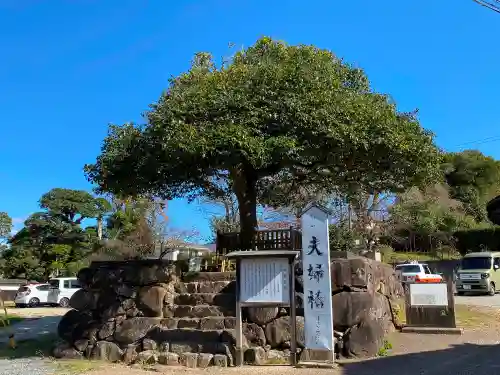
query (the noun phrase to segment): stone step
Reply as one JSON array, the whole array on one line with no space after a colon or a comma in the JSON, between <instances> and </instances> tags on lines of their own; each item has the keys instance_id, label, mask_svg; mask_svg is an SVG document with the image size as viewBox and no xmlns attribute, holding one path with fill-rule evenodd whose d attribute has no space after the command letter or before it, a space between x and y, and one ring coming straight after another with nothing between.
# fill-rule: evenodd
<instances>
[{"instance_id":1,"label":"stone step","mask_svg":"<svg viewBox=\"0 0 500 375\"><path fill-rule=\"evenodd\" d=\"M219 367L223 367L232 366L234 361L232 355L229 356L221 353L187 352L182 352L178 353L174 352L156 352L152 350L148 350L139 353L133 361L143 366L144 364L153 365L157 363L162 365L175 366L181 365L190 368L200 368L204 369L212 366Z\"/></svg>"},{"instance_id":2,"label":"stone step","mask_svg":"<svg viewBox=\"0 0 500 375\"><path fill-rule=\"evenodd\" d=\"M235 317L236 309L234 305L230 307L225 307L201 304L196 306L188 305L182 305L164 306L163 312L163 316L166 318L172 317L179 318L194 318L217 317Z\"/></svg>"},{"instance_id":3,"label":"stone step","mask_svg":"<svg viewBox=\"0 0 500 375\"><path fill-rule=\"evenodd\" d=\"M234 281L198 281L194 282L190 282L184 283L186 293L227 293L234 294L236 285Z\"/></svg>"},{"instance_id":4,"label":"stone step","mask_svg":"<svg viewBox=\"0 0 500 375\"><path fill-rule=\"evenodd\" d=\"M236 333L234 329L214 330L205 330L185 328L181 328L171 329L162 325L154 328L148 332L145 338L153 341L157 343L194 343L208 345L218 345L222 343L229 345L235 345L236 341ZM212 352L208 350L203 350L207 352Z\"/></svg>"},{"instance_id":5,"label":"stone step","mask_svg":"<svg viewBox=\"0 0 500 375\"><path fill-rule=\"evenodd\" d=\"M170 318L163 318L161 321L162 326L166 326L170 329L185 328L196 329L204 331L205 330L213 330L234 329L236 324L236 318L234 317L214 316L216 317L210 316L211 317L195 318L176 317Z\"/></svg>"},{"instance_id":6,"label":"stone step","mask_svg":"<svg viewBox=\"0 0 500 375\"><path fill-rule=\"evenodd\" d=\"M183 279L184 282L193 282L216 281L232 281L236 280L236 272L206 272L190 273L184 276Z\"/></svg>"},{"instance_id":7,"label":"stone step","mask_svg":"<svg viewBox=\"0 0 500 375\"><path fill-rule=\"evenodd\" d=\"M175 296L174 300L174 304L179 305L189 305L193 306L202 305L206 305L219 306L225 308L234 310L236 305L236 301L235 294L227 293L183 293Z\"/></svg>"},{"instance_id":8,"label":"stone step","mask_svg":"<svg viewBox=\"0 0 500 375\"><path fill-rule=\"evenodd\" d=\"M186 341L184 342L166 342L161 345L161 349L171 353L180 354L188 352L193 353L203 353L220 354L224 354L229 356L235 351L229 344L218 342L207 342L203 343L195 342L190 342Z\"/></svg>"}]
</instances>

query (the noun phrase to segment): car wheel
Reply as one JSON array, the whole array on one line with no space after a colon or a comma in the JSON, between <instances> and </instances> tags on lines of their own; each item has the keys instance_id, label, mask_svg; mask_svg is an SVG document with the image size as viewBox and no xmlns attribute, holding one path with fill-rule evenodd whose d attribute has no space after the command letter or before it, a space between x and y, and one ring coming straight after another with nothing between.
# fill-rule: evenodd
<instances>
[{"instance_id":1,"label":"car wheel","mask_svg":"<svg viewBox=\"0 0 500 375\"><path fill-rule=\"evenodd\" d=\"M490 296L494 296L496 293L495 285L492 281L490 284L490 289L489 287L488 293Z\"/></svg>"},{"instance_id":2,"label":"car wheel","mask_svg":"<svg viewBox=\"0 0 500 375\"><path fill-rule=\"evenodd\" d=\"M40 300L38 298L34 297L30 299L28 303L29 307L36 307L40 302Z\"/></svg>"},{"instance_id":3,"label":"car wheel","mask_svg":"<svg viewBox=\"0 0 500 375\"><path fill-rule=\"evenodd\" d=\"M16 309L17 308L22 308L26 306L23 304L15 304Z\"/></svg>"},{"instance_id":4,"label":"car wheel","mask_svg":"<svg viewBox=\"0 0 500 375\"><path fill-rule=\"evenodd\" d=\"M59 302L59 306L62 307L66 308L69 307L69 302L70 302L68 298L62 298Z\"/></svg>"},{"instance_id":5,"label":"car wheel","mask_svg":"<svg viewBox=\"0 0 500 375\"><path fill-rule=\"evenodd\" d=\"M457 295L459 296L463 296L466 294L463 292L457 292Z\"/></svg>"}]
</instances>

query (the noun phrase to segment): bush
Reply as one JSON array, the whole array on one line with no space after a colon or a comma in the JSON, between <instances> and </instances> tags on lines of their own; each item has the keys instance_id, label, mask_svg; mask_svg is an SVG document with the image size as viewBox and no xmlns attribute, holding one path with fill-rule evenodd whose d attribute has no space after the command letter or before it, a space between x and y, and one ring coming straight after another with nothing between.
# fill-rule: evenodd
<instances>
[{"instance_id":1,"label":"bush","mask_svg":"<svg viewBox=\"0 0 500 375\"><path fill-rule=\"evenodd\" d=\"M455 248L451 246L443 246L437 250L436 249L434 253L437 259L460 259L461 255L459 251Z\"/></svg>"},{"instance_id":2,"label":"bush","mask_svg":"<svg viewBox=\"0 0 500 375\"><path fill-rule=\"evenodd\" d=\"M393 260L395 256L395 252L393 248L390 246L386 245L382 245L377 248L377 249L381 254L382 262L389 263L391 263Z\"/></svg>"},{"instance_id":3,"label":"bush","mask_svg":"<svg viewBox=\"0 0 500 375\"><path fill-rule=\"evenodd\" d=\"M330 251L352 251L355 246L355 235L347 226L343 225L335 225L331 224L333 225L329 225L329 235Z\"/></svg>"},{"instance_id":4,"label":"bush","mask_svg":"<svg viewBox=\"0 0 500 375\"><path fill-rule=\"evenodd\" d=\"M463 255L471 252L492 251L498 251L500 248L500 228L488 228L486 229L479 229L455 232L454 236L456 239L456 246L458 251Z\"/></svg>"}]
</instances>

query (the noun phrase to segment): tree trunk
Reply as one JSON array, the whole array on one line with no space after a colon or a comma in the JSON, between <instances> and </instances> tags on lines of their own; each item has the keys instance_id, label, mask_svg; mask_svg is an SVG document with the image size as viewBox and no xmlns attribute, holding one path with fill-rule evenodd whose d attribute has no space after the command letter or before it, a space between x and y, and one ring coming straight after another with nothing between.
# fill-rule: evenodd
<instances>
[{"instance_id":1,"label":"tree trunk","mask_svg":"<svg viewBox=\"0 0 500 375\"><path fill-rule=\"evenodd\" d=\"M102 240L103 227L102 226L102 217L98 217L97 220L97 231L98 239L101 240Z\"/></svg>"},{"instance_id":2,"label":"tree trunk","mask_svg":"<svg viewBox=\"0 0 500 375\"><path fill-rule=\"evenodd\" d=\"M53 271L49 269L45 269L43 273L44 282L49 280L51 278Z\"/></svg>"},{"instance_id":3,"label":"tree trunk","mask_svg":"<svg viewBox=\"0 0 500 375\"><path fill-rule=\"evenodd\" d=\"M240 170L236 170L232 171L231 176L233 180L233 189L238 201L238 205L240 218L240 240L242 250L253 250L253 241L255 232L257 229L257 194L256 187L257 179L255 171L251 168Z\"/></svg>"}]
</instances>

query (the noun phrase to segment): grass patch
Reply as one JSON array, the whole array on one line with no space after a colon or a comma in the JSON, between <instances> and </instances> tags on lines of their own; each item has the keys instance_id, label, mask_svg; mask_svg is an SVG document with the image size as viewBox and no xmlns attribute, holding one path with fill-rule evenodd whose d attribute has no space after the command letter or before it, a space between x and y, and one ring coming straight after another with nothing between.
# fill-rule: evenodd
<instances>
[{"instance_id":1,"label":"grass patch","mask_svg":"<svg viewBox=\"0 0 500 375\"><path fill-rule=\"evenodd\" d=\"M0 316L1 317L0 328L1 329L11 326L20 322L24 321L26 318L15 315L8 314L6 318L4 315Z\"/></svg>"},{"instance_id":2,"label":"grass patch","mask_svg":"<svg viewBox=\"0 0 500 375\"><path fill-rule=\"evenodd\" d=\"M289 359L288 357L283 357L281 358L277 357L275 358L271 358L267 360L266 361L266 365L283 365L288 364L290 360Z\"/></svg>"},{"instance_id":3,"label":"grass patch","mask_svg":"<svg viewBox=\"0 0 500 375\"><path fill-rule=\"evenodd\" d=\"M461 255L454 253L445 253L437 255L432 253L402 252L391 252L383 255L383 261L386 263L399 263L409 261L417 261L422 262L435 260L452 259L461 259Z\"/></svg>"},{"instance_id":4,"label":"grass patch","mask_svg":"<svg viewBox=\"0 0 500 375\"><path fill-rule=\"evenodd\" d=\"M90 372L96 370L100 369L106 364L100 361L93 361L85 359L79 360L53 360L52 363L55 369L55 375L59 374L70 375L77 375Z\"/></svg>"},{"instance_id":5,"label":"grass patch","mask_svg":"<svg viewBox=\"0 0 500 375\"><path fill-rule=\"evenodd\" d=\"M379 350L377 354L377 356L382 357L388 356L393 347L391 343L386 339L384 339L384 343L382 347Z\"/></svg>"},{"instance_id":6,"label":"grass patch","mask_svg":"<svg viewBox=\"0 0 500 375\"><path fill-rule=\"evenodd\" d=\"M461 305L455 305L455 315L457 326L461 328L487 328L500 326L500 310L492 308ZM396 302L397 303L395 311L400 322L406 324L405 305L404 300L401 299Z\"/></svg>"}]
</instances>

